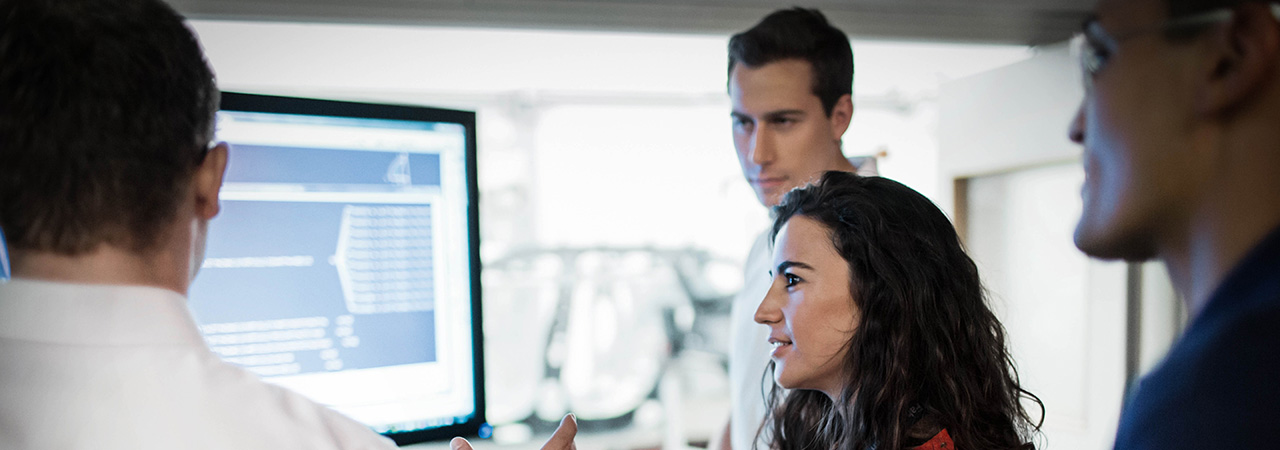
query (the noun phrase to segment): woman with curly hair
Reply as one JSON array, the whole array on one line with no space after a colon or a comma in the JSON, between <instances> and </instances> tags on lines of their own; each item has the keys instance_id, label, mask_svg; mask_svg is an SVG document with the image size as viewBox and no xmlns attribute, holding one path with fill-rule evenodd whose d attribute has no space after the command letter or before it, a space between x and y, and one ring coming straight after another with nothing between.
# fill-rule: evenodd
<instances>
[{"instance_id":1,"label":"woman with curly hair","mask_svg":"<svg viewBox=\"0 0 1280 450\"><path fill-rule=\"evenodd\" d=\"M975 264L966 254L949 219L923 195L893 180L829 171L814 185L790 192L775 210L773 283L754 316L756 321L771 327L773 389L768 398L770 412L760 430L775 449L889 449L970 450L1033 449L1030 439L1039 429L1021 404L1023 397L1036 404L1043 419L1043 403L1021 387L1006 345L1004 329L987 304Z\"/></svg>"}]
</instances>

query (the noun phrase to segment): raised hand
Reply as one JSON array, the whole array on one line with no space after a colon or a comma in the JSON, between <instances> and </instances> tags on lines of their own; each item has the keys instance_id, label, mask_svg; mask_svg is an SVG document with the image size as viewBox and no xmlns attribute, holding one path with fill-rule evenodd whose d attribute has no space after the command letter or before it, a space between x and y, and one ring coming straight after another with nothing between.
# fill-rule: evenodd
<instances>
[{"instance_id":1,"label":"raised hand","mask_svg":"<svg viewBox=\"0 0 1280 450\"><path fill-rule=\"evenodd\" d=\"M571 414L564 417L558 427L546 443L542 446L542 450L576 450L575 437L578 430L577 427L576 418ZM470 443L465 439L461 437L455 437L450 443L451 450L474 450Z\"/></svg>"}]
</instances>

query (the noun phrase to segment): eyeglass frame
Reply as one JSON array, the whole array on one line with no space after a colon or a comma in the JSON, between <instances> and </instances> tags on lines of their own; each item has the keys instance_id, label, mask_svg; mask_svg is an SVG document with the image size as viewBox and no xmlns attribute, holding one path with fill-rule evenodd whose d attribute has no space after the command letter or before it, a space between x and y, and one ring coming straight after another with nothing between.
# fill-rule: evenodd
<instances>
[{"instance_id":1,"label":"eyeglass frame","mask_svg":"<svg viewBox=\"0 0 1280 450\"><path fill-rule=\"evenodd\" d=\"M1086 90L1091 92L1094 78L1107 65L1111 56L1123 41L1155 33L1168 33L1195 29L1228 22L1234 17L1234 8L1221 8L1187 16L1171 19L1159 25L1139 29L1113 36L1106 31L1095 18L1088 19L1082 27L1082 31L1076 33L1070 41L1071 51L1077 56ZM1270 3L1271 14L1280 21L1280 4ZM1103 57L1104 52L1109 55Z\"/></svg>"}]
</instances>

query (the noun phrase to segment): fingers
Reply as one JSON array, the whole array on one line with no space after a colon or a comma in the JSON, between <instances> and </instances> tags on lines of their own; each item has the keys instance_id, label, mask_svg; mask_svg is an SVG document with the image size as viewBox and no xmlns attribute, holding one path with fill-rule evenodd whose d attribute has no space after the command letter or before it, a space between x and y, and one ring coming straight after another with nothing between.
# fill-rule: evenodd
<instances>
[{"instance_id":1,"label":"fingers","mask_svg":"<svg viewBox=\"0 0 1280 450\"><path fill-rule=\"evenodd\" d=\"M548 441L542 448L542 450L575 450L576 446L574 440L578 429L575 416L572 414L568 414L562 420L559 426ZM460 450L456 448L452 450Z\"/></svg>"},{"instance_id":2,"label":"fingers","mask_svg":"<svg viewBox=\"0 0 1280 450\"><path fill-rule=\"evenodd\" d=\"M564 417L558 427L547 442L542 448L544 450L576 450L576 445L574 441L577 431L576 417L570 414ZM465 439L461 437L455 437L450 442L450 450L473 450L471 444Z\"/></svg>"},{"instance_id":3,"label":"fingers","mask_svg":"<svg viewBox=\"0 0 1280 450\"><path fill-rule=\"evenodd\" d=\"M449 445L451 450L473 450L473 449L469 442L465 439L461 437L456 437L451 440Z\"/></svg>"}]
</instances>

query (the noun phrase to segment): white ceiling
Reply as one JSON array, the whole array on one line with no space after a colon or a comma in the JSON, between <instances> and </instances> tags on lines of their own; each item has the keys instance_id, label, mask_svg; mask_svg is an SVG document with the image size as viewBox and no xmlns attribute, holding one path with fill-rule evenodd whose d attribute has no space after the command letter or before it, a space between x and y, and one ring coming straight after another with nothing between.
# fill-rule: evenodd
<instances>
[{"instance_id":1,"label":"white ceiling","mask_svg":"<svg viewBox=\"0 0 1280 450\"><path fill-rule=\"evenodd\" d=\"M770 11L794 3L757 0L329 0L170 0L171 4L191 19L345 23L619 31L729 34L751 26ZM800 4L821 9L833 23L855 38L997 43L1035 45L1065 40L1078 28L1093 2L1074 0L811 0Z\"/></svg>"}]
</instances>

